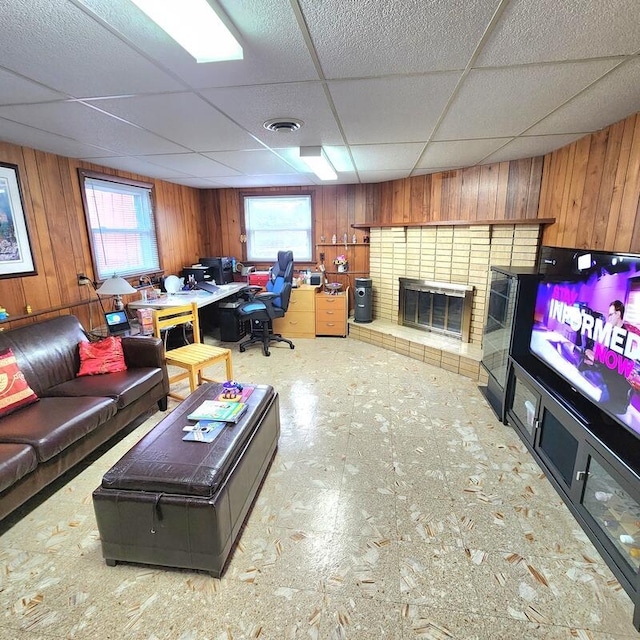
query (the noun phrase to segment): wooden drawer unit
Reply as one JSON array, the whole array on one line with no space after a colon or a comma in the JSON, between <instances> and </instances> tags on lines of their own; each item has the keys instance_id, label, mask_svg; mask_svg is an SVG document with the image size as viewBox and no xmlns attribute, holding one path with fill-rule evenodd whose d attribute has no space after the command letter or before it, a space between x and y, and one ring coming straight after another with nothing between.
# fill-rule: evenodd
<instances>
[{"instance_id":1,"label":"wooden drawer unit","mask_svg":"<svg viewBox=\"0 0 640 640\"><path fill-rule=\"evenodd\" d=\"M315 335L341 336L346 337L347 333L348 303L348 287L346 291L336 295L332 295L320 291L316 296Z\"/></svg>"},{"instance_id":2,"label":"wooden drawer unit","mask_svg":"<svg viewBox=\"0 0 640 640\"><path fill-rule=\"evenodd\" d=\"M284 337L293 338L297 337L306 338L315 338L315 298L317 287L309 285L303 285L293 289L291 295L288 309L283 318L278 318L273 321L273 329L275 333L280 333Z\"/></svg>"}]
</instances>

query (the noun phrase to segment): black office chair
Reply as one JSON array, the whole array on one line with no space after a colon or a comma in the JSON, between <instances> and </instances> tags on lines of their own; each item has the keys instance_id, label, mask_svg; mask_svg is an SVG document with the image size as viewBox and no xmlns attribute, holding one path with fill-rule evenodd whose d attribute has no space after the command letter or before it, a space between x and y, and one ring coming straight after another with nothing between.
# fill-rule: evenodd
<instances>
[{"instance_id":1,"label":"black office chair","mask_svg":"<svg viewBox=\"0 0 640 640\"><path fill-rule=\"evenodd\" d=\"M270 278L266 286L267 292L258 293L261 287L249 286L244 291L249 299L236 310L240 317L251 322L251 337L239 345L240 352L244 352L248 346L260 343L262 345L264 356L270 356L269 348L270 342L286 342L292 350L296 346L289 340L278 334L273 333L272 320L284 316L288 308L291 293L294 263L292 251L279 251L277 261L271 270Z\"/></svg>"}]
</instances>

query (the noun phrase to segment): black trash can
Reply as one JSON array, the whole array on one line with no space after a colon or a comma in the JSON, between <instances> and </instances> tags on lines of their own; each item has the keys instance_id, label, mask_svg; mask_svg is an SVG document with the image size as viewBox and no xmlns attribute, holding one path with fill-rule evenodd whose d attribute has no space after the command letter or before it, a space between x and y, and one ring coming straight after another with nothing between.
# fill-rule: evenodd
<instances>
[{"instance_id":1,"label":"black trash can","mask_svg":"<svg viewBox=\"0 0 640 640\"><path fill-rule=\"evenodd\" d=\"M369 278L355 278L355 287L354 302L355 306L354 321L363 323L372 322L372 280Z\"/></svg>"},{"instance_id":2,"label":"black trash can","mask_svg":"<svg viewBox=\"0 0 640 640\"><path fill-rule=\"evenodd\" d=\"M237 312L238 307L244 302L239 300L231 302L218 303L220 336L220 340L224 342L234 342L238 341L247 335L247 320L241 319Z\"/></svg>"}]
</instances>

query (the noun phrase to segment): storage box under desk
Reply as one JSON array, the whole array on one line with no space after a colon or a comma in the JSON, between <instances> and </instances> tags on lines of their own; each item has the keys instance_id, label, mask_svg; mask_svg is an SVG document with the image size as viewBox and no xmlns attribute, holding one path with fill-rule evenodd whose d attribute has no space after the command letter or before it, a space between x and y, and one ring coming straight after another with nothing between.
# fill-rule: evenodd
<instances>
[{"instance_id":1,"label":"storage box under desk","mask_svg":"<svg viewBox=\"0 0 640 640\"><path fill-rule=\"evenodd\" d=\"M205 570L217 578L221 575L238 533L256 495L276 449L280 430L278 395L270 385L258 385L247 400L248 411L237 425L228 424L213 443L182 441L183 427L189 423L186 417L206 399L214 399L222 390L222 384L208 384L200 387L138 443L104 475L101 486L92 493L104 559L112 566L121 561Z\"/></svg>"}]
</instances>

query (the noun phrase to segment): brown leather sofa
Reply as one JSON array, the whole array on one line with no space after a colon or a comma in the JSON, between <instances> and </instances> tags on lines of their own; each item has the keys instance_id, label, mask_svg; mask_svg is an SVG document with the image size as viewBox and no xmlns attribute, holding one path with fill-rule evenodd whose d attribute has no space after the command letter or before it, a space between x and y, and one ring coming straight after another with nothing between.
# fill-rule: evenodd
<instances>
[{"instance_id":1,"label":"brown leather sofa","mask_svg":"<svg viewBox=\"0 0 640 640\"><path fill-rule=\"evenodd\" d=\"M151 337L124 337L122 341L127 371L93 376L75 377L80 365L78 343L88 339L77 317L67 315L0 333L0 353L10 347L27 381L40 400L0 418L0 520L7 515L122 429L151 410L166 410L169 387L162 340Z\"/></svg>"}]
</instances>

